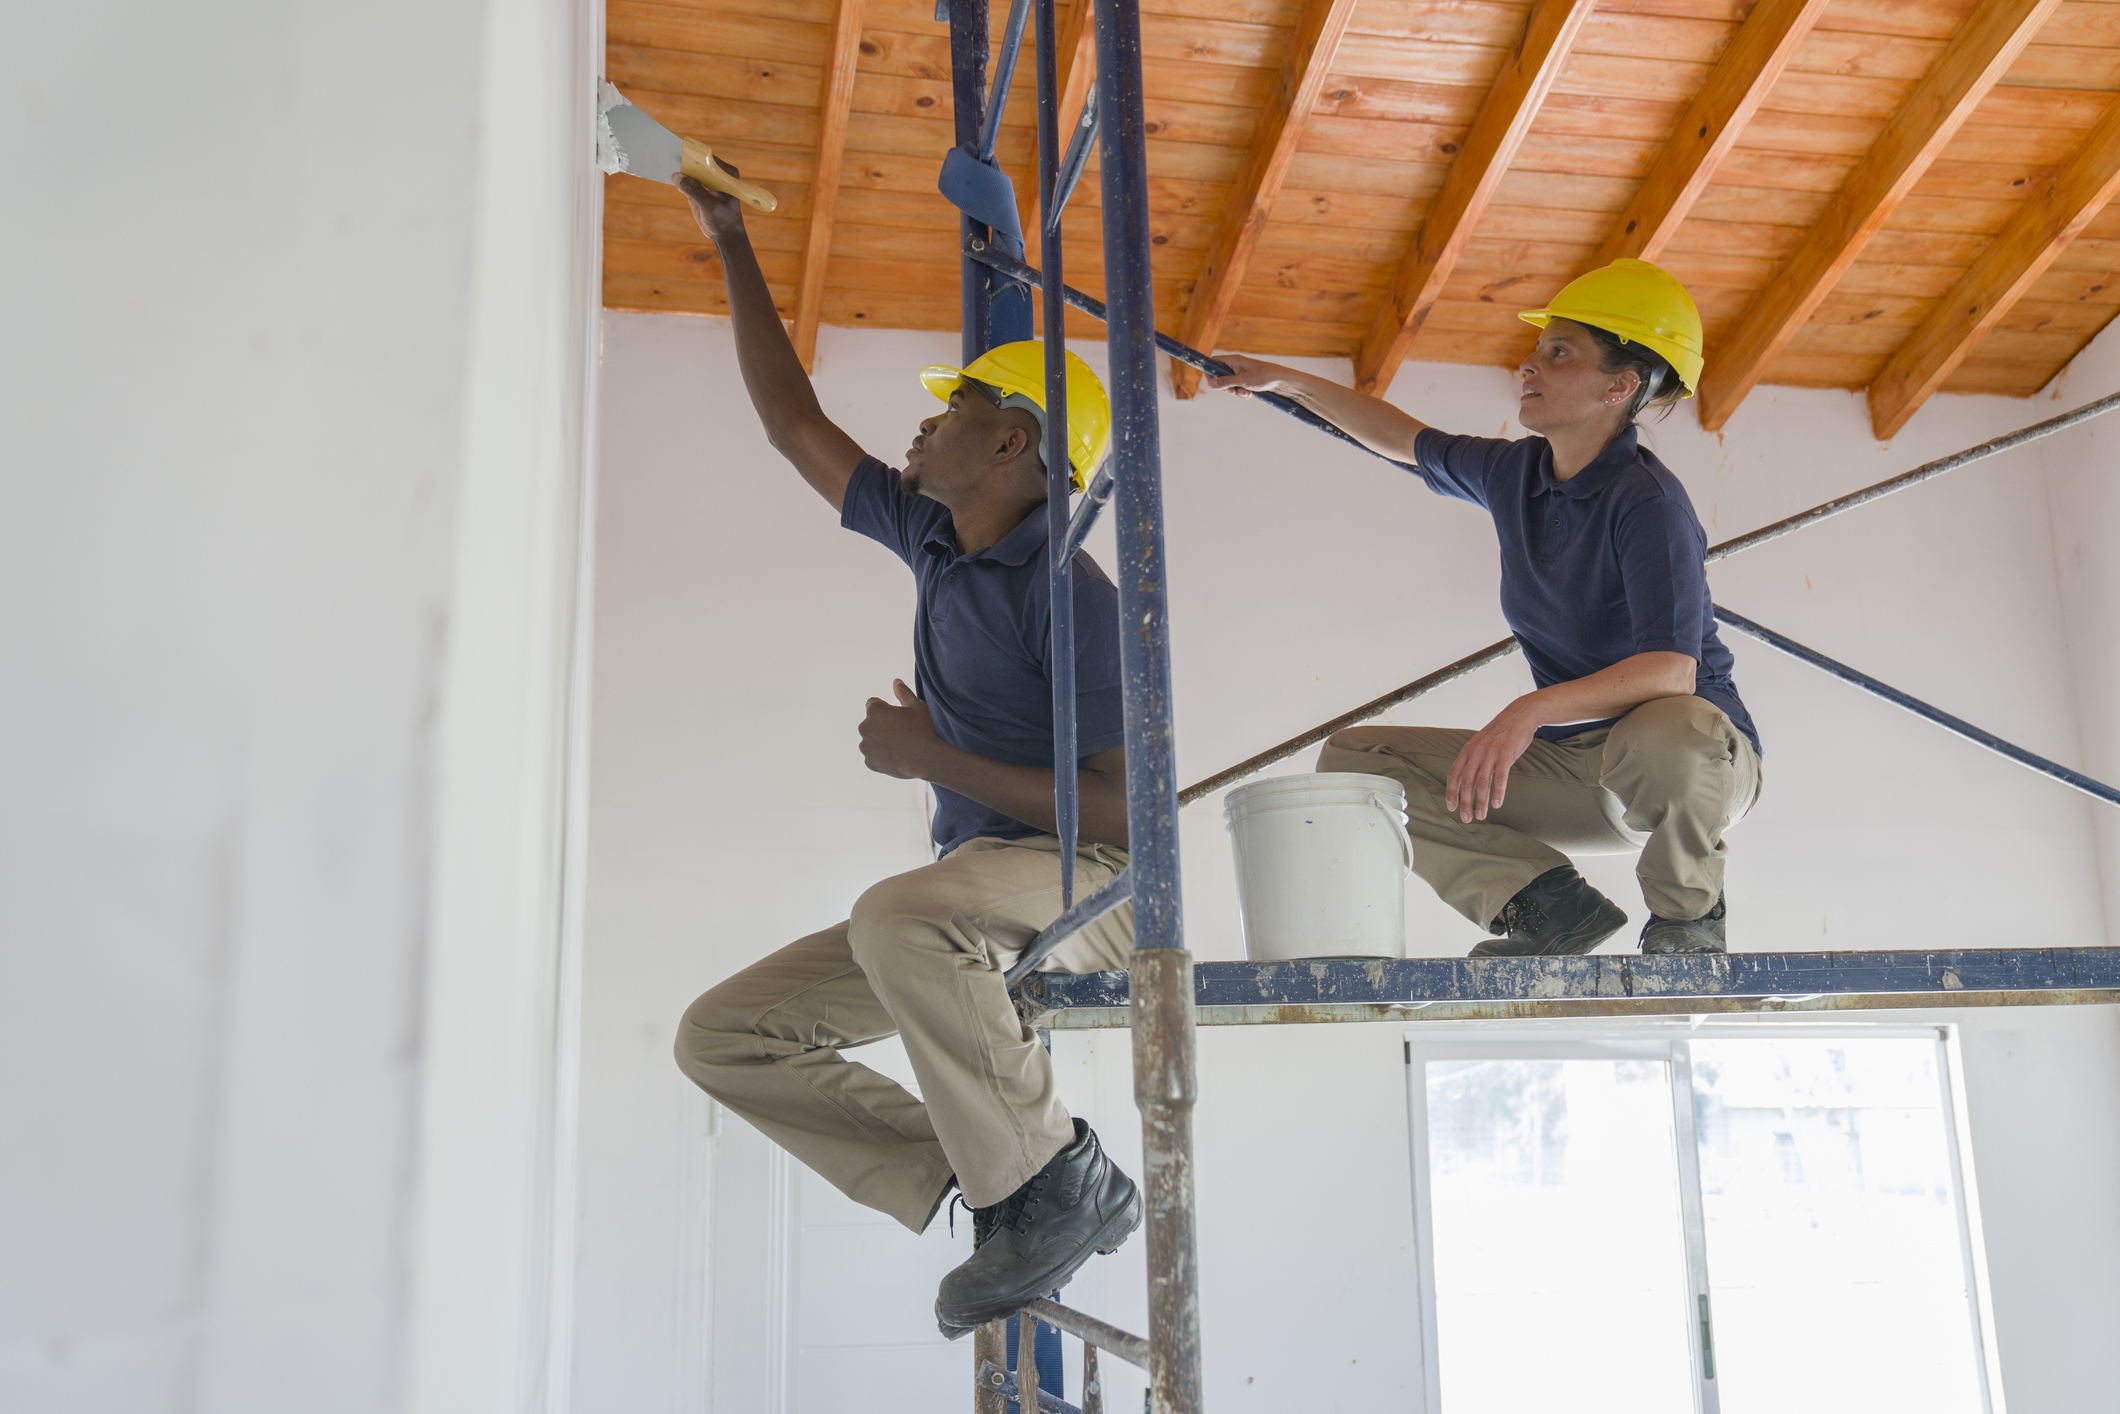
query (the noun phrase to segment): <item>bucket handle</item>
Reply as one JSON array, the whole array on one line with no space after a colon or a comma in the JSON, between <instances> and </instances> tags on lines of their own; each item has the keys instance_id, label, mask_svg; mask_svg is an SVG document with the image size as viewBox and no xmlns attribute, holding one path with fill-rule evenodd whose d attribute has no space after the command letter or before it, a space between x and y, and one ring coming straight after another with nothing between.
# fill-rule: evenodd
<instances>
[{"instance_id":1,"label":"bucket handle","mask_svg":"<svg viewBox=\"0 0 2120 1414\"><path fill-rule=\"evenodd\" d=\"M1370 803L1390 820L1401 843L1404 868L1410 872L1413 867L1413 850L1407 825L1405 811L1386 797L1372 790L1368 795Z\"/></svg>"}]
</instances>

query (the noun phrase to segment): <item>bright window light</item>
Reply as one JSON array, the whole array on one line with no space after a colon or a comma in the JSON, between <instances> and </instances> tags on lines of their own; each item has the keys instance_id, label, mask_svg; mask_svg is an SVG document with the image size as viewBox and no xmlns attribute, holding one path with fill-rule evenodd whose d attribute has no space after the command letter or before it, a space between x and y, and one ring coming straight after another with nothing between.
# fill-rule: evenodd
<instances>
[{"instance_id":1,"label":"bright window light","mask_svg":"<svg viewBox=\"0 0 2120 1414\"><path fill-rule=\"evenodd\" d=\"M1427 1414L1512 1414L1533 1409L1589 1414L1859 1414L1900 1407L1936 1414L1989 1414L1990 1383L1943 1032L1914 1027L1507 1027L1408 1035L1409 1096L1423 1301L1421 1337Z\"/></svg>"},{"instance_id":2,"label":"bright window light","mask_svg":"<svg viewBox=\"0 0 2120 1414\"><path fill-rule=\"evenodd\" d=\"M1901 1039L1700 1040L1691 1044L1700 1167L1723 1414L1837 1414L1897 1407L1933 1414L1978 1414L1982 1406L1954 1183L1933 1042Z\"/></svg>"},{"instance_id":3,"label":"bright window light","mask_svg":"<svg viewBox=\"0 0 2120 1414\"><path fill-rule=\"evenodd\" d=\"M1456 1414L1519 1414L1526 1410L1567 1410L1574 1414L1691 1414L1693 1403L1684 1320L1688 1294L1673 1151L1671 1094L1665 1064L1649 1060L1481 1060L1431 1061L1427 1071L1437 1301L1444 1407Z\"/></svg>"}]
</instances>

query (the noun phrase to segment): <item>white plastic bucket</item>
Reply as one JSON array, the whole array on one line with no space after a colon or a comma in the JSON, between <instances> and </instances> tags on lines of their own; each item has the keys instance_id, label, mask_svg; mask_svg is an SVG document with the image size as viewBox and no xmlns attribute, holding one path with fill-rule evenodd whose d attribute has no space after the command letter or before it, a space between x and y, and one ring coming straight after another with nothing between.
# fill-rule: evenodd
<instances>
[{"instance_id":1,"label":"white plastic bucket","mask_svg":"<svg viewBox=\"0 0 2120 1414\"><path fill-rule=\"evenodd\" d=\"M1315 773L1274 778L1239 787L1225 798L1225 822L1233 840L1246 957L1256 961L1352 956L1405 957L1404 877L1413 862L1402 785L1388 777L1358 773Z\"/></svg>"}]
</instances>

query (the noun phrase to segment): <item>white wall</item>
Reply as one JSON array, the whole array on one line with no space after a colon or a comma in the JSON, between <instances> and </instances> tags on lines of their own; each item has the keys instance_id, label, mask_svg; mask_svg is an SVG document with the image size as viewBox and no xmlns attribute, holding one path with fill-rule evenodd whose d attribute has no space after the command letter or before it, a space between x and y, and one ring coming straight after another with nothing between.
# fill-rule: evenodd
<instances>
[{"instance_id":1,"label":"white wall","mask_svg":"<svg viewBox=\"0 0 2120 1414\"><path fill-rule=\"evenodd\" d=\"M1403 1040L1415 1029L1393 1023L1206 1029L1200 1033L1200 1102L1195 1116L1204 1356L1212 1408L1264 1414L1418 1409L1418 1284L1414 1248ZM2067 1414L2110 1405L2110 1378L2100 1354L2120 1314L2120 1219L2106 1195L2120 1166L2120 1007L2057 1007L1911 1011L1823 1019L1958 1024L1997 1339L2010 1414ZM1056 1033L1055 1049L1068 1102L1093 1120L1118 1161L1138 1175L1141 1143L1132 1098L1130 1035L1124 1031ZM1144 1243L1091 1262L1065 1299L1136 1332L1147 1329ZM1136 1408L1140 1382L1128 1366L1116 1366L1110 1409ZM913 1242L901 1239L893 1275L909 1293L920 1284ZM1066 1363L1072 1392L1079 1360L1070 1348Z\"/></svg>"},{"instance_id":2,"label":"white wall","mask_svg":"<svg viewBox=\"0 0 2120 1414\"><path fill-rule=\"evenodd\" d=\"M919 788L865 773L854 742L861 701L906 670L912 585L888 552L850 536L767 446L744 400L724 322L612 314L605 331L591 854L584 995L578 1407L659 1409L822 1410L849 1396L955 1402L968 1353L936 1342L919 1318L954 1250L939 1230L916 1242L777 1162L747 1125L715 1116L667 1059L676 1017L692 996L769 949L838 918L867 882L925 860ZM1190 781L1502 636L1492 535L1482 515L1262 407L1206 397L1163 407L1181 779ZM2088 801L1742 639L1737 678L1766 738L1766 799L1733 837L1732 943L1746 949L2001 946L2105 937ZM1387 1255L1405 1236L1402 1083L1393 1027L1227 1031L1202 1037L1201 1171L1211 1386L1217 1405L1279 1409L1297 1379L1317 1379L1349 1409L1399 1387L1390 1349L1411 1277ZM2056 582L2048 468L2027 450L1716 567L1714 587L1726 604L2044 754L2080 761L2077 658ZM2086 1252L2120 1255L2111 1223L2060 1230L2027 1217L2081 1199L2120 1147L2120 1021L2102 1010L1970 1013L1964 1022L2002 1339L2017 1412L2080 1408L2092 1365L2075 1339L2120 1316L2120 1290L2079 1263ZM1699 433L1688 410L1651 434L1718 540L2042 416L2047 403L1939 398L1887 449L1873 443L1857 396L1763 388L1719 438ZM952 336L824 330L819 383L826 408L869 448L894 461L926 407L911 371L956 352ZM1200 958L1240 957L1227 842L1212 799L1184 816L1188 940ZM1125 1162L1138 1154L1123 1036L1056 1038L1065 1085ZM1394 393L1414 413L1475 433L1509 431L1510 381L1502 371L1410 364ZM1528 683L1517 659L1396 713L1390 720L1478 724ZM1081 1303L1139 1325L1138 1243L1079 1280ZM1477 934L1415 886L1409 928L1416 952L1461 954ZM1310 1336L1269 1346L1259 1321L1294 1292L1322 1293ZM1588 871L1639 918L1630 860L1606 859ZM1221 1234L1268 1216L1260 1260L1243 1263ZM2083 1099L2065 1147L2036 1126L2064 1096ZM1324 1292L1344 1293L1352 1323L1324 1314ZM1108 526L1090 547L1109 566Z\"/></svg>"},{"instance_id":3,"label":"white wall","mask_svg":"<svg viewBox=\"0 0 2120 1414\"><path fill-rule=\"evenodd\" d=\"M473 622L462 613L457 532L488 529L497 498L457 522L466 446L487 446L492 412L524 426L523 394L539 397L530 455L503 469L523 496L550 486L543 462L579 462L586 298L572 308L574 374L527 388L521 369L568 335L520 311L549 312L550 272L527 269L525 250L561 248L560 292L594 278L593 242L570 224L480 242L479 186L497 143L520 139L586 186L586 106L580 91L515 119L563 116L577 129L495 125L490 78L587 13L576 2L104 3L9 7L0 69L0 671L0 1142L0 1410L91 1414L376 1414L406 1406L417 1192L436 1146L417 1143L422 1107L435 1107L428 947L438 780L466 777L436 734L444 716L474 739L498 726L445 670L549 605ZM496 373L472 293L514 309L512 365ZM526 535L522 555L567 567Z\"/></svg>"},{"instance_id":4,"label":"white wall","mask_svg":"<svg viewBox=\"0 0 2120 1414\"><path fill-rule=\"evenodd\" d=\"M0 1407L21 1411L387 1410L400 1396L430 751L461 397L473 141L478 4L115 4L16 8L7 21L2 327L0 509L0 780L0 1070L8 1076L0 1214Z\"/></svg>"},{"instance_id":5,"label":"white wall","mask_svg":"<svg viewBox=\"0 0 2120 1414\"><path fill-rule=\"evenodd\" d=\"M2053 522L2055 572L2070 659L2073 697L2081 741L2081 759L2069 763L2104 783L2120 781L2120 652L2120 561L2109 545L2112 527L2120 524L2120 431L2107 415L2039 443ZM2108 326L2034 404L2056 413L2120 391L2120 326ZM2120 934L2120 813L2100 807L2093 810L2108 937Z\"/></svg>"}]
</instances>

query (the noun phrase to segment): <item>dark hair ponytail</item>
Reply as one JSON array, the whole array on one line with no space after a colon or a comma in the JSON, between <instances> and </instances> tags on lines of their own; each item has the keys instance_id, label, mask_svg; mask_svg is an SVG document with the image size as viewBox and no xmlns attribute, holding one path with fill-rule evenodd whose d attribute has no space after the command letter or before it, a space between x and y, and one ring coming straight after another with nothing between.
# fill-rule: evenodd
<instances>
[{"instance_id":1,"label":"dark hair ponytail","mask_svg":"<svg viewBox=\"0 0 2120 1414\"><path fill-rule=\"evenodd\" d=\"M1648 409L1657 409L1659 421L1670 412L1683 397L1684 387L1673 366L1660 355L1639 342L1629 342L1602 328L1585 325L1598 346L1600 371L1613 374L1628 369L1635 370L1640 381L1624 412L1623 425L1632 426Z\"/></svg>"}]
</instances>

